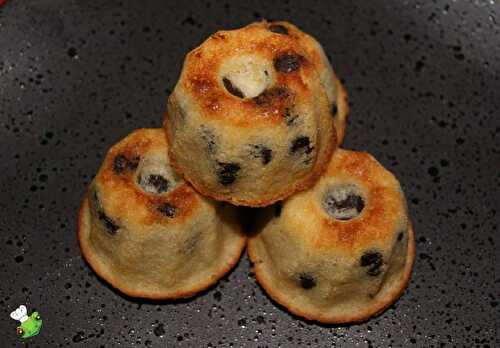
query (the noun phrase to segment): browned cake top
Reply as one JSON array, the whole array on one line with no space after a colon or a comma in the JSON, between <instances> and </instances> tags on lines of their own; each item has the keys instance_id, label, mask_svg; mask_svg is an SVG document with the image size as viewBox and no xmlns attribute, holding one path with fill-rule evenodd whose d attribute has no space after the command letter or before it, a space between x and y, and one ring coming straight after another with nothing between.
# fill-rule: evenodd
<instances>
[{"instance_id":1,"label":"browned cake top","mask_svg":"<svg viewBox=\"0 0 500 348\"><path fill-rule=\"evenodd\" d=\"M149 225L158 222L180 223L190 216L199 203L197 194L186 182L179 178L174 182L158 175L151 175L146 178L141 178L138 172L141 161L154 161L153 156L167 156L167 145L162 129L138 129L110 149L95 180L100 202L109 216L121 216L124 220L131 216L136 224ZM138 182L142 180L149 180L148 184L158 192L149 192L143 189Z\"/></svg>"},{"instance_id":2,"label":"browned cake top","mask_svg":"<svg viewBox=\"0 0 500 348\"><path fill-rule=\"evenodd\" d=\"M317 79L315 65L319 64L320 56L312 50L308 50L301 45L298 40L299 35L306 35L290 24L258 22L236 30L218 31L187 55L179 83L191 97L205 117L223 120L237 126L246 127L258 122L262 124L284 122L283 115L287 108L301 101L307 101L315 98L312 87ZM257 78L262 74L260 90L258 95L246 95L228 76L233 72L242 73L238 61L246 58L255 64L255 71L248 72L249 78ZM276 26L283 27L287 25L286 34L276 30ZM239 110L236 114L231 110Z\"/></svg>"},{"instance_id":3,"label":"browned cake top","mask_svg":"<svg viewBox=\"0 0 500 348\"><path fill-rule=\"evenodd\" d=\"M292 197L285 207L289 213L300 211L300 221L304 224L313 216L317 216L317 222L310 222L320 231L308 240L318 249L343 249L346 254L355 254L375 242L390 245L394 242L400 232L407 230L408 225L405 200L397 179L368 153L337 149L325 172L313 189Z\"/></svg>"}]
</instances>

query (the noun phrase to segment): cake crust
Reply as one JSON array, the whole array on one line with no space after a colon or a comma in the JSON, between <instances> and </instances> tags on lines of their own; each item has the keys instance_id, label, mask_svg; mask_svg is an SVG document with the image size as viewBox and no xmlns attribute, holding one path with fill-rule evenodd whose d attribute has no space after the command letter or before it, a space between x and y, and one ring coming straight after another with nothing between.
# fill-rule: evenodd
<instances>
[{"instance_id":1,"label":"cake crust","mask_svg":"<svg viewBox=\"0 0 500 348\"><path fill-rule=\"evenodd\" d=\"M269 295L273 299L297 315L325 323L342 323L362 321L381 312L399 297L410 278L415 252L414 233L408 218L406 202L399 181L368 153L338 149L333 155L325 172L314 186L287 199L278 206L266 208L258 217L254 233L249 239L247 249L255 270L256 280Z\"/></svg>"},{"instance_id":2,"label":"cake crust","mask_svg":"<svg viewBox=\"0 0 500 348\"><path fill-rule=\"evenodd\" d=\"M163 122L172 165L203 195L237 205L257 207L266 206L312 186L324 170L339 141L335 127L339 127L339 135L343 136L348 107L346 91L335 76L321 47L312 37L308 36L290 23L262 21L235 30L219 31L212 35L199 46L187 54L179 80L168 100ZM284 27L287 33L273 31L273 26ZM335 103L335 116L331 109Z\"/></svg>"},{"instance_id":3,"label":"cake crust","mask_svg":"<svg viewBox=\"0 0 500 348\"><path fill-rule=\"evenodd\" d=\"M108 152L96 176L88 188L79 210L77 235L83 257L97 274L115 288L128 296L155 299L173 299L191 296L213 284L233 268L245 247L246 239L237 218L237 213L234 207L204 198L172 170L168 160L165 137L162 129L141 129L135 131L112 147Z\"/></svg>"}]
</instances>

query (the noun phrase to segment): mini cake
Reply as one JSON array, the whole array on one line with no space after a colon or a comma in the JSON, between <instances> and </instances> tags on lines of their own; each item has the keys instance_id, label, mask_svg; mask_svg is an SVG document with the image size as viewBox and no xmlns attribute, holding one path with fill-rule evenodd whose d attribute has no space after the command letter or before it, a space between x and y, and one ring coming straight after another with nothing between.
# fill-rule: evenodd
<instances>
[{"instance_id":1,"label":"mini cake","mask_svg":"<svg viewBox=\"0 0 500 348\"><path fill-rule=\"evenodd\" d=\"M283 21L275 21L267 24L269 30L283 35L287 35L298 41L301 46L306 50L309 61L315 66L318 73L319 78L327 94L329 106L334 122L336 129L338 144L342 143L344 136L348 113L348 105L347 92L334 72L328 59L321 45L316 39L300 30L291 23Z\"/></svg>"},{"instance_id":2,"label":"mini cake","mask_svg":"<svg viewBox=\"0 0 500 348\"><path fill-rule=\"evenodd\" d=\"M168 109L164 122L172 164L201 194L238 205L255 206L265 206L311 186L323 171L337 144L337 139L328 94L318 74L317 67L322 66L320 46L303 47L297 35L287 35L273 29L272 25L266 22L252 23L242 29L217 32L186 56L180 78L168 101ZM342 101L341 93L336 90L334 94ZM346 107L342 106L338 112L346 112ZM297 28L293 32L300 33Z\"/></svg>"},{"instance_id":3,"label":"mini cake","mask_svg":"<svg viewBox=\"0 0 500 348\"><path fill-rule=\"evenodd\" d=\"M142 129L135 131L110 149L98 173L92 182L82 203L79 215L78 236L83 256L97 274L126 295L154 299L162 299L188 297L212 285L232 268L239 258L246 241L236 217L234 207L207 199L201 196L171 169L167 155L167 146L162 129Z\"/></svg>"},{"instance_id":4,"label":"mini cake","mask_svg":"<svg viewBox=\"0 0 500 348\"><path fill-rule=\"evenodd\" d=\"M326 323L342 323L362 321L381 312L399 297L409 280L414 257L414 238L412 229L407 217L406 202L397 179L369 154L338 149L333 156L325 173L311 189L295 195L282 203L265 209L256 233L249 240L248 251L255 268L256 279L272 298L296 315Z\"/></svg>"}]
</instances>

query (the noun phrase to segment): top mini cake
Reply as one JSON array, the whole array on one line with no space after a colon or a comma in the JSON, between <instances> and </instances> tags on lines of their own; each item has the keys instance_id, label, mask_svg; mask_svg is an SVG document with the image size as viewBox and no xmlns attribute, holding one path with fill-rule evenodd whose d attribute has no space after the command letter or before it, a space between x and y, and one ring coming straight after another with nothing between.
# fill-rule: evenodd
<instances>
[{"instance_id":1,"label":"top mini cake","mask_svg":"<svg viewBox=\"0 0 500 348\"><path fill-rule=\"evenodd\" d=\"M329 158L343 136L347 111L346 93L333 72L320 44L313 38L288 22L257 22L240 29L216 32L186 56L180 78L168 101L168 109L164 122L172 165L202 194L238 205L253 206L266 206L311 186L324 170Z\"/></svg>"}]
</instances>

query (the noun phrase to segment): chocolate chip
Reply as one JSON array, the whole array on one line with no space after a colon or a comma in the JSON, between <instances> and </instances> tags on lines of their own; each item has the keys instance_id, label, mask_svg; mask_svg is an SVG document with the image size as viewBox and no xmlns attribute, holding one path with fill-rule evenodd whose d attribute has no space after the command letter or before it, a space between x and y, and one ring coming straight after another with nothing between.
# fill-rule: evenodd
<instances>
[{"instance_id":1,"label":"chocolate chip","mask_svg":"<svg viewBox=\"0 0 500 348\"><path fill-rule=\"evenodd\" d=\"M298 115L296 114L292 114L292 112L288 107L287 109L286 107L284 116L286 125L289 126L293 125L295 121L298 117Z\"/></svg>"},{"instance_id":2,"label":"chocolate chip","mask_svg":"<svg viewBox=\"0 0 500 348\"><path fill-rule=\"evenodd\" d=\"M171 204L169 203L162 203L157 207L157 211L158 211L164 215L171 218L175 217L177 210L177 208Z\"/></svg>"},{"instance_id":3,"label":"chocolate chip","mask_svg":"<svg viewBox=\"0 0 500 348\"><path fill-rule=\"evenodd\" d=\"M121 174L126 170L133 170L137 168L140 159L139 157L135 157L131 159L128 158L122 154L118 154L114 159L114 164L113 168L116 174L120 175Z\"/></svg>"},{"instance_id":4,"label":"chocolate chip","mask_svg":"<svg viewBox=\"0 0 500 348\"><path fill-rule=\"evenodd\" d=\"M404 236L404 232L400 232L398 235L397 240L398 242L402 240Z\"/></svg>"},{"instance_id":5,"label":"chocolate chip","mask_svg":"<svg viewBox=\"0 0 500 348\"><path fill-rule=\"evenodd\" d=\"M316 281L312 275L308 273L300 273L298 276L300 284L304 289L310 289L316 286Z\"/></svg>"},{"instance_id":6,"label":"chocolate chip","mask_svg":"<svg viewBox=\"0 0 500 348\"><path fill-rule=\"evenodd\" d=\"M240 165L239 165L235 163L226 163L218 162L219 169L218 167L217 172L217 174L219 183L225 186L233 183L236 179L238 175L239 170L241 169Z\"/></svg>"},{"instance_id":7,"label":"chocolate chip","mask_svg":"<svg viewBox=\"0 0 500 348\"><path fill-rule=\"evenodd\" d=\"M360 265L363 267L368 267L367 274L371 276L376 276L380 274L381 272L381 267L383 263L383 258L381 253L377 251L366 251L361 257L360 261Z\"/></svg>"},{"instance_id":8,"label":"chocolate chip","mask_svg":"<svg viewBox=\"0 0 500 348\"><path fill-rule=\"evenodd\" d=\"M235 96L240 98L244 98L242 91L232 84L232 83L228 78L224 77L223 80L224 87L225 87L228 92Z\"/></svg>"},{"instance_id":9,"label":"chocolate chip","mask_svg":"<svg viewBox=\"0 0 500 348\"><path fill-rule=\"evenodd\" d=\"M338 112L338 108L336 104L334 103L333 102L331 110L333 118L334 116L335 118Z\"/></svg>"},{"instance_id":10,"label":"chocolate chip","mask_svg":"<svg viewBox=\"0 0 500 348\"><path fill-rule=\"evenodd\" d=\"M280 24L273 24L269 26L268 29L273 32L276 33L284 35L288 35L288 29L284 26Z\"/></svg>"},{"instance_id":11,"label":"chocolate chip","mask_svg":"<svg viewBox=\"0 0 500 348\"><path fill-rule=\"evenodd\" d=\"M285 73L289 73L298 70L300 67L304 58L298 54L292 53L287 53L279 56L274 59L274 66L277 71Z\"/></svg>"},{"instance_id":12,"label":"chocolate chip","mask_svg":"<svg viewBox=\"0 0 500 348\"><path fill-rule=\"evenodd\" d=\"M119 226L109 217L102 211L99 211L98 214L99 219L104 225L106 229L109 234L114 235L117 231L119 228Z\"/></svg>"},{"instance_id":13,"label":"chocolate chip","mask_svg":"<svg viewBox=\"0 0 500 348\"><path fill-rule=\"evenodd\" d=\"M309 137L305 136L300 136L293 140L292 145L290 148L290 151L292 154L302 150L307 154L311 153L314 148L310 146L310 141Z\"/></svg>"},{"instance_id":14,"label":"chocolate chip","mask_svg":"<svg viewBox=\"0 0 500 348\"><path fill-rule=\"evenodd\" d=\"M149 175L145 184L154 187L156 193L160 194L167 191L169 187L169 181L162 176L160 175Z\"/></svg>"},{"instance_id":15,"label":"chocolate chip","mask_svg":"<svg viewBox=\"0 0 500 348\"><path fill-rule=\"evenodd\" d=\"M257 105L262 106L266 106L272 104L273 101L280 99L286 99L289 95L289 94L288 90L284 87L283 87L277 86L279 87L274 87L266 90L256 97L253 98L253 100Z\"/></svg>"},{"instance_id":16,"label":"chocolate chip","mask_svg":"<svg viewBox=\"0 0 500 348\"><path fill-rule=\"evenodd\" d=\"M272 159L272 150L264 145L259 144L257 145L253 145L252 154L254 158L261 158L262 162L263 165L267 165Z\"/></svg>"},{"instance_id":17,"label":"chocolate chip","mask_svg":"<svg viewBox=\"0 0 500 348\"><path fill-rule=\"evenodd\" d=\"M210 154L214 154L217 152L218 148L217 143L215 139L216 138L213 130L212 130L208 128L204 125L202 125L201 128L201 135L202 139L206 142L207 146L207 150Z\"/></svg>"},{"instance_id":18,"label":"chocolate chip","mask_svg":"<svg viewBox=\"0 0 500 348\"><path fill-rule=\"evenodd\" d=\"M339 220L349 220L359 215L364 208L365 204L363 198L355 193L349 192L345 189L338 189L334 191L327 194L324 200L324 206L326 211L333 217Z\"/></svg>"},{"instance_id":19,"label":"chocolate chip","mask_svg":"<svg viewBox=\"0 0 500 348\"><path fill-rule=\"evenodd\" d=\"M264 147L261 149L262 161L263 165L265 165L269 163L271 161L272 157L272 150L268 148Z\"/></svg>"},{"instance_id":20,"label":"chocolate chip","mask_svg":"<svg viewBox=\"0 0 500 348\"><path fill-rule=\"evenodd\" d=\"M134 170L138 167L140 159L139 155L130 159L129 158L128 165L128 169L130 170Z\"/></svg>"},{"instance_id":21,"label":"chocolate chip","mask_svg":"<svg viewBox=\"0 0 500 348\"><path fill-rule=\"evenodd\" d=\"M183 250L186 254L192 253L198 243L200 238L200 234L199 233L189 237L186 241L184 245Z\"/></svg>"},{"instance_id":22,"label":"chocolate chip","mask_svg":"<svg viewBox=\"0 0 500 348\"><path fill-rule=\"evenodd\" d=\"M114 170L116 174L120 174L127 168L128 160L125 156L120 154L121 155L117 155L114 159Z\"/></svg>"},{"instance_id":23,"label":"chocolate chip","mask_svg":"<svg viewBox=\"0 0 500 348\"><path fill-rule=\"evenodd\" d=\"M281 215L282 209L282 204L283 203L279 202L274 205L274 215L275 217L279 217Z\"/></svg>"}]
</instances>

